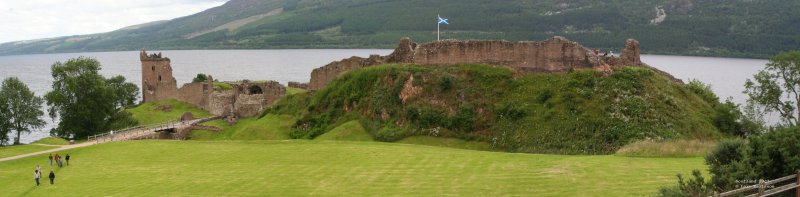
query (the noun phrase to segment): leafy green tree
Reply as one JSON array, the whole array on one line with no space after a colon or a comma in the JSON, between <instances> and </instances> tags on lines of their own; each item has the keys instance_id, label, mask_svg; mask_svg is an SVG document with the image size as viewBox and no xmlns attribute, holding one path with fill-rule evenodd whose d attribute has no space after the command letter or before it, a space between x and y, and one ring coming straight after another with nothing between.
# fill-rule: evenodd
<instances>
[{"instance_id":1,"label":"leafy green tree","mask_svg":"<svg viewBox=\"0 0 800 197\"><path fill-rule=\"evenodd\" d=\"M2 108L0 108L2 118L7 123L0 123L0 126L7 127L0 129L7 132L14 131L16 132L16 137L13 144L20 144L20 137L22 133L31 132L32 129L37 129L42 128L46 123L40 118L44 114L41 109L43 102L42 98L35 96L33 92L22 82L17 77L12 77L5 79L2 83L2 87L0 90L0 101Z\"/></svg>"},{"instance_id":2,"label":"leafy green tree","mask_svg":"<svg viewBox=\"0 0 800 197\"><path fill-rule=\"evenodd\" d=\"M49 115L53 118L60 118L59 125L51 130L51 134L63 137L69 137L82 138L91 135L135 125L137 121L128 113L123 111L124 107L134 104L138 94L138 87L125 81L124 77L118 76L107 80L97 72L101 69L101 64L93 58L80 57L75 59L70 59L65 63L57 62L50 67L54 80L52 86L53 90L44 95L49 106Z\"/></svg>"},{"instance_id":3,"label":"leafy green tree","mask_svg":"<svg viewBox=\"0 0 800 197\"><path fill-rule=\"evenodd\" d=\"M11 125L11 124L8 118L5 118L8 116L6 110L2 110L7 108L7 104L4 102L0 102L0 146L3 146L7 144L8 140L8 135L10 131Z\"/></svg>"},{"instance_id":4,"label":"leafy green tree","mask_svg":"<svg viewBox=\"0 0 800 197\"><path fill-rule=\"evenodd\" d=\"M200 73L199 74L198 73L194 79L193 77L192 83L204 82L207 81L208 78L206 74Z\"/></svg>"},{"instance_id":5,"label":"leafy green tree","mask_svg":"<svg viewBox=\"0 0 800 197\"><path fill-rule=\"evenodd\" d=\"M746 90L743 92L749 96L748 104L752 105L756 105L765 112L778 112L784 124L795 125L799 122L798 111L800 108L800 51L791 51L776 55L770 59L764 70L754 75L754 80L748 79L745 84Z\"/></svg>"}]
</instances>

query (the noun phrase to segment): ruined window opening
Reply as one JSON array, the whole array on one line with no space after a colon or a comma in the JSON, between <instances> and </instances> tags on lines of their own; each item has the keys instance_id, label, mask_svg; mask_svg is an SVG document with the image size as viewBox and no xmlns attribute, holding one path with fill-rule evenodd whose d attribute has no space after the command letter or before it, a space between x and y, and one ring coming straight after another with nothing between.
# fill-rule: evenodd
<instances>
[{"instance_id":1,"label":"ruined window opening","mask_svg":"<svg viewBox=\"0 0 800 197\"><path fill-rule=\"evenodd\" d=\"M162 78L159 74L158 79L160 83L162 80Z\"/></svg>"},{"instance_id":2,"label":"ruined window opening","mask_svg":"<svg viewBox=\"0 0 800 197\"><path fill-rule=\"evenodd\" d=\"M248 90L249 88L249 93L252 94L263 94L263 93L262 89L258 86L254 86L256 85L249 87Z\"/></svg>"},{"instance_id":3,"label":"ruined window opening","mask_svg":"<svg viewBox=\"0 0 800 197\"><path fill-rule=\"evenodd\" d=\"M153 71L155 71L155 66L152 66L151 69Z\"/></svg>"}]
</instances>

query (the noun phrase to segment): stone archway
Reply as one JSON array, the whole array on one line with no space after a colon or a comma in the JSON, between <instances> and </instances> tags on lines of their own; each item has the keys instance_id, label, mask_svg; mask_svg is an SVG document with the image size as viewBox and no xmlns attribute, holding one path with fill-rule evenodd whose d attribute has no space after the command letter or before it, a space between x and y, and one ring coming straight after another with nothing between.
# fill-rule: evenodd
<instances>
[{"instance_id":1,"label":"stone archway","mask_svg":"<svg viewBox=\"0 0 800 197\"><path fill-rule=\"evenodd\" d=\"M262 88L256 85L253 85L248 88L249 92L249 94L263 94L263 90L261 89Z\"/></svg>"}]
</instances>

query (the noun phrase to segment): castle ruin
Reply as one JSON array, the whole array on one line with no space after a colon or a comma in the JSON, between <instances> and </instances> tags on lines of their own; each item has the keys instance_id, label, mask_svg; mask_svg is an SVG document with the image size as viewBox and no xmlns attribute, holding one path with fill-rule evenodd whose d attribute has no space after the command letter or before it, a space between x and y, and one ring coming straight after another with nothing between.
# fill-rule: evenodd
<instances>
[{"instance_id":1,"label":"castle ruin","mask_svg":"<svg viewBox=\"0 0 800 197\"><path fill-rule=\"evenodd\" d=\"M352 70L383 64L390 64L394 63L403 64L439 65L468 64L485 64L505 66L518 74L561 72L570 70L587 69L609 70L614 67L627 66L649 66L641 62L639 42L633 39L628 39L619 57L595 57L593 51L575 42L557 36L541 42L473 41L445 40L441 41L421 44L412 42L410 38L403 38L393 52L386 56L372 55L367 58L353 57L333 62L312 71L308 89L313 90L320 90L337 77ZM655 70L672 78L671 75Z\"/></svg>"},{"instance_id":2,"label":"castle ruin","mask_svg":"<svg viewBox=\"0 0 800 197\"><path fill-rule=\"evenodd\" d=\"M187 83L178 88L176 81L172 74L172 69L169 58L162 57L161 53L155 54L149 54L143 49L140 54L140 58L142 66L142 90L143 102L155 102L168 99L173 99L188 103L194 106L207 111L216 116L250 117L258 115L269 106L286 94L286 88L278 82L272 81L251 81L245 80L238 82L214 82L213 77L209 75L207 81L203 82ZM224 83L230 85L231 89L224 89L215 85L215 83Z\"/></svg>"}]
</instances>

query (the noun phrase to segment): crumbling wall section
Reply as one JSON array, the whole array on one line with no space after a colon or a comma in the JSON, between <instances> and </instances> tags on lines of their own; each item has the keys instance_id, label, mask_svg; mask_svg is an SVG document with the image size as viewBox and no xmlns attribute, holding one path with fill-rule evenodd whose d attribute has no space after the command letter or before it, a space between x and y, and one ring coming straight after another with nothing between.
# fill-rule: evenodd
<instances>
[{"instance_id":1,"label":"crumbling wall section","mask_svg":"<svg viewBox=\"0 0 800 197\"><path fill-rule=\"evenodd\" d=\"M219 92L215 91L209 94L208 104L206 108L207 111L216 116L229 116L232 112L233 106L236 98L233 90L226 90L228 91Z\"/></svg>"},{"instance_id":2,"label":"crumbling wall section","mask_svg":"<svg viewBox=\"0 0 800 197\"><path fill-rule=\"evenodd\" d=\"M560 72L577 69L599 68L604 66L599 62L605 60L605 65L612 66L636 66L643 65L639 57L639 42L632 39L628 40L620 58L613 58L595 57L592 51L576 42L570 41L562 37L557 36L541 42L474 41L467 41L447 40L421 44L413 43L410 38L403 38L395 49L390 55L384 56L372 55L368 58L352 57L340 61L336 61L312 71L309 90L319 90L325 86L337 77L352 70L382 64L390 63L436 65L469 64L469 63L498 65L505 66L513 70L518 74Z\"/></svg>"},{"instance_id":3,"label":"crumbling wall section","mask_svg":"<svg viewBox=\"0 0 800 197\"><path fill-rule=\"evenodd\" d=\"M577 43L567 40L562 37L554 37L542 42L517 42L495 41L461 41L449 40L419 45L414 51L413 63L427 65L446 65L472 63L498 65L504 65L520 73L560 72L575 69L590 68L598 64L591 51Z\"/></svg>"},{"instance_id":4,"label":"crumbling wall section","mask_svg":"<svg viewBox=\"0 0 800 197\"><path fill-rule=\"evenodd\" d=\"M186 83L182 87L178 89L178 100L188 103L201 108L205 108L207 104L208 93L213 90L213 86L211 87L206 83Z\"/></svg>"}]
</instances>

